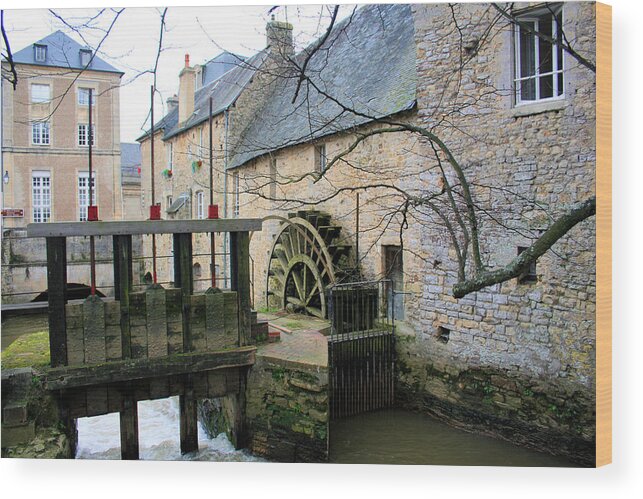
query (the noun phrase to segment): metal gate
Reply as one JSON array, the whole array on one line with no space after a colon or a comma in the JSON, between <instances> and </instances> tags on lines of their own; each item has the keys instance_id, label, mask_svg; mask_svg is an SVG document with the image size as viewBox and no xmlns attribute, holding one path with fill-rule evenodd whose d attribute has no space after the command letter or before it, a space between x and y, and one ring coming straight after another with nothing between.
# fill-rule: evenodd
<instances>
[{"instance_id":1,"label":"metal gate","mask_svg":"<svg viewBox=\"0 0 643 499\"><path fill-rule=\"evenodd\" d=\"M328 292L329 316L331 323L331 333L329 339L330 405L331 419L335 419L391 406L393 402L395 349L394 338L394 307L390 307L394 298L393 284L391 280L381 280L338 284L330 287Z\"/></svg>"}]
</instances>

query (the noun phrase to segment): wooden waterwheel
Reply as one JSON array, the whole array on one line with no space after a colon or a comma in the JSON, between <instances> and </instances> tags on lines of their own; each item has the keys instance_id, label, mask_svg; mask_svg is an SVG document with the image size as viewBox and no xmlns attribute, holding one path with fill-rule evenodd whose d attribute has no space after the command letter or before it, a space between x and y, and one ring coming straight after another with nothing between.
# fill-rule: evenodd
<instances>
[{"instance_id":1,"label":"wooden waterwheel","mask_svg":"<svg viewBox=\"0 0 643 499\"><path fill-rule=\"evenodd\" d=\"M331 216L318 211L308 210L289 214L287 218L271 216L266 219L278 219L282 222L272 246L267 277L267 302L269 307L281 308L289 311L323 318L327 318L326 288L330 285L342 280L353 272L351 255L353 246L341 240L341 226L331 225Z\"/></svg>"}]
</instances>

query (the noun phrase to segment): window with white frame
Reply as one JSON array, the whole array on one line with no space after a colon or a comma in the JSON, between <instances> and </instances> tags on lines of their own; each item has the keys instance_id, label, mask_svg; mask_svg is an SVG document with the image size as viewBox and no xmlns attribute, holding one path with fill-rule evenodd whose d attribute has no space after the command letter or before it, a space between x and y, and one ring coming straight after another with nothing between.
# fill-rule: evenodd
<instances>
[{"instance_id":1,"label":"window with white frame","mask_svg":"<svg viewBox=\"0 0 643 499\"><path fill-rule=\"evenodd\" d=\"M34 58L36 62L45 62L47 57L47 47L46 45L34 44Z\"/></svg>"},{"instance_id":2,"label":"window with white frame","mask_svg":"<svg viewBox=\"0 0 643 499\"><path fill-rule=\"evenodd\" d=\"M39 103L48 102L51 100L50 91L50 86L47 84L37 84L33 83L35 84L31 84L31 103Z\"/></svg>"},{"instance_id":3,"label":"window with white frame","mask_svg":"<svg viewBox=\"0 0 643 499\"><path fill-rule=\"evenodd\" d=\"M202 126L199 130L199 142L198 155L199 159L203 159L204 155L203 146L203 128Z\"/></svg>"},{"instance_id":4,"label":"window with white frame","mask_svg":"<svg viewBox=\"0 0 643 499\"><path fill-rule=\"evenodd\" d=\"M516 104L521 104L562 98L564 91L563 52L562 48L563 34L563 27L562 6L556 5L546 9L524 14L517 17L518 23L515 28L515 58L516 62L515 75Z\"/></svg>"},{"instance_id":5,"label":"window with white frame","mask_svg":"<svg viewBox=\"0 0 643 499\"><path fill-rule=\"evenodd\" d=\"M326 151L326 147L324 143L319 145L315 146L314 150L315 156L314 161L315 171L319 173L323 172L326 168L327 160Z\"/></svg>"},{"instance_id":6,"label":"window with white frame","mask_svg":"<svg viewBox=\"0 0 643 499\"><path fill-rule=\"evenodd\" d=\"M90 136L90 129L89 124L78 124L78 146L89 146ZM91 145L94 146L95 144L95 126L91 126Z\"/></svg>"},{"instance_id":7,"label":"window with white frame","mask_svg":"<svg viewBox=\"0 0 643 499\"><path fill-rule=\"evenodd\" d=\"M173 145L170 141L167 151L168 151L168 160L167 158L168 164L168 169L171 170L172 170L173 162Z\"/></svg>"},{"instance_id":8,"label":"window with white frame","mask_svg":"<svg viewBox=\"0 0 643 499\"><path fill-rule=\"evenodd\" d=\"M89 201L89 172L79 172L78 177L78 197L79 217L79 221L87 221ZM95 174L93 174L92 177L91 187L92 199L92 204L96 206Z\"/></svg>"},{"instance_id":9,"label":"window with white frame","mask_svg":"<svg viewBox=\"0 0 643 499\"><path fill-rule=\"evenodd\" d=\"M192 150L192 149L191 145L188 145L187 152L188 159L188 163L191 163L193 159Z\"/></svg>"},{"instance_id":10,"label":"window with white frame","mask_svg":"<svg viewBox=\"0 0 643 499\"><path fill-rule=\"evenodd\" d=\"M47 171L32 171L32 199L33 221L35 223L49 222L51 217L51 184L50 173Z\"/></svg>"},{"instance_id":11,"label":"window with white frame","mask_svg":"<svg viewBox=\"0 0 643 499\"><path fill-rule=\"evenodd\" d=\"M233 217L239 217L240 213L240 190L239 173L235 172L233 176L233 186L234 196Z\"/></svg>"},{"instance_id":12,"label":"window with white frame","mask_svg":"<svg viewBox=\"0 0 643 499\"><path fill-rule=\"evenodd\" d=\"M205 201L204 192L199 190L196 194L196 215L198 219L204 219L205 217Z\"/></svg>"},{"instance_id":13,"label":"window with white frame","mask_svg":"<svg viewBox=\"0 0 643 499\"><path fill-rule=\"evenodd\" d=\"M50 145L50 125L48 121L41 121L32 123L32 144L37 145Z\"/></svg>"},{"instance_id":14,"label":"window with white frame","mask_svg":"<svg viewBox=\"0 0 643 499\"><path fill-rule=\"evenodd\" d=\"M78 104L82 106L88 106L89 104L90 88L78 88ZM92 95L91 99L92 103L92 106L95 106L96 100L96 93L92 88Z\"/></svg>"}]
</instances>

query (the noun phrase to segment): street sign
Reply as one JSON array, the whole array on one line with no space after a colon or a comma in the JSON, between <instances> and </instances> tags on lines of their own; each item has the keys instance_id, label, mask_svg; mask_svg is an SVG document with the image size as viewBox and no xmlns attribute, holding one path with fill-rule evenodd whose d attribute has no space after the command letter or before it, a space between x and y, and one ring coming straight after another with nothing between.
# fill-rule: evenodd
<instances>
[{"instance_id":1,"label":"street sign","mask_svg":"<svg viewBox=\"0 0 643 499\"><path fill-rule=\"evenodd\" d=\"M24 217L24 211L23 209L19 209L5 208L7 209L3 209L1 213L3 217L8 217L6 218L15 217Z\"/></svg>"}]
</instances>

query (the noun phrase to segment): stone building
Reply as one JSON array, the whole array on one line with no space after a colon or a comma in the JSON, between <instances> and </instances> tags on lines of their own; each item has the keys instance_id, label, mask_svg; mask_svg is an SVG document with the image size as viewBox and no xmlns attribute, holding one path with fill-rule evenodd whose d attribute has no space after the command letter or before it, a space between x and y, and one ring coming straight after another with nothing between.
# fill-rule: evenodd
<instances>
[{"instance_id":1,"label":"stone building","mask_svg":"<svg viewBox=\"0 0 643 499\"><path fill-rule=\"evenodd\" d=\"M430 412L451 423L573 458L584 464L593 462L595 429L595 223L592 217L575 227L522 276L455 299L452 290L459 278L458 251L449 232L462 201L445 199L445 177L451 186L461 187L443 151L419 131L429 132L446 145L466 175L479 219L481 259L489 269L505 265L526 248L562 213L595 193L595 74L572 56L510 22L488 4L367 5L337 25L321 46L315 44L293 57L300 65L307 61L307 79L300 79L283 55L292 53L288 26L281 26L281 50L271 51L236 98L237 121L222 135L226 114L217 113L219 157L214 171L224 179L217 198L228 216L267 217L263 230L251 239L255 307L270 306L271 262L287 214L314 208L342 229L338 247L351 246L346 256L366 279L393 278L400 295L397 329L397 400L404 406ZM555 4L522 4L512 12L532 29L574 41L574 49L586 59L595 60L595 4L580 2ZM173 196L208 184L190 177L187 161L173 163L172 179L160 179L157 192L186 178L187 184L171 191ZM158 159L186 156L189 144L169 141L167 127L159 136Z\"/></svg>"},{"instance_id":2,"label":"stone building","mask_svg":"<svg viewBox=\"0 0 643 499\"><path fill-rule=\"evenodd\" d=\"M89 90L92 90L93 165L94 177L93 203L99 206L99 217L103 220L122 220L124 211L121 176L120 117L120 84L123 73L59 30L13 54L17 76L16 90L3 78L2 162L5 181L3 186L2 291L4 303L29 301L47 289L44 241L24 239L26 225L33 222L54 222L86 220L89 201L88 157ZM68 249L70 262L69 283L89 285L88 241L74 240ZM98 264L98 287L111 286L113 277ZM109 250L109 244L98 242L99 258ZM8 62L2 61L4 74Z\"/></svg>"}]
</instances>

